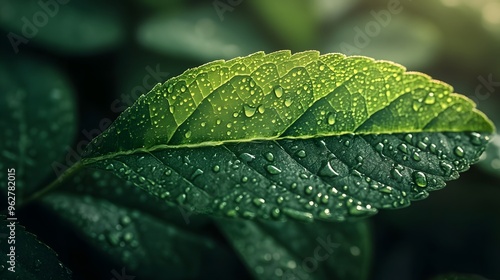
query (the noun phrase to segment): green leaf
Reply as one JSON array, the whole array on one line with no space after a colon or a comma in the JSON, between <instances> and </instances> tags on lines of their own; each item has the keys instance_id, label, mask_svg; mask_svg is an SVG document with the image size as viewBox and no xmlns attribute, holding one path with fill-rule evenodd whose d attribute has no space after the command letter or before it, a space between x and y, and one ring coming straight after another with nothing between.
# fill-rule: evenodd
<instances>
[{"instance_id":1,"label":"green leaf","mask_svg":"<svg viewBox=\"0 0 500 280\"><path fill-rule=\"evenodd\" d=\"M317 223L313 225L290 221L282 223L259 221L220 220L219 225L257 280L258 279L366 279L369 268L369 263L371 251L371 246L369 238L369 232L366 222L346 223Z\"/></svg>"},{"instance_id":2,"label":"green leaf","mask_svg":"<svg viewBox=\"0 0 500 280\"><path fill-rule=\"evenodd\" d=\"M8 226L11 226L12 221L7 221L5 216L0 215L1 224L0 243L0 261L2 264L0 267L0 278L6 280L32 280L71 279L71 271L68 269L58 260L57 255L51 248L37 240L36 236L26 231L24 227L15 222L14 235ZM14 263L8 263L13 259Z\"/></svg>"},{"instance_id":3,"label":"green leaf","mask_svg":"<svg viewBox=\"0 0 500 280\"><path fill-rule=\"evenodd\" d=\"M111 260L116 265L126 267L129 272L140 277L151 279L162 276L167 270L169 277L176 279L192 278L199 274L203 256L216 246L210 238L195 232L199 224L195 217L154 198L143 191L107 172L89 169L76 175L67 181L63 192L57 192L43 197L43 203L63 220L65 224L69 225L94 249Z\"/></svg>"},{"instance_id":4,"label":"green leaf","mask_svg":"<svg viewBox=\"0 0 500 280\"><path fill-rule=\"evenodd\" d=\"M340 221L350 216L376 213L376 208L397 208L408 205L410 201L426 197L428 192L443 187L446 180L456 179L459 172L467 170L483 151L494 129L492 123L465 97L454 93L450 86L419 73L408 72L401 66L389 62L377 61L364 57L346 57L340 54L321 55L313 51L291 54L287 50L266 55L262 52L228 61L217 61L192 69L156 87L119 116L109 129L93 140L86 150L83 164L107 169L162 199L191 207L198 212L219 215L283 219L284 215L303 220L319 219Z\"/></svg>"},{"instance_id":5,"label":"green leaf","mask_svg":"<svg viewBox=\"0 0 500 280\"><path fill-rule=\"evenodd\" d=\"M15 61L3 58L0 67L0 128L3 132L4 137L0 143L0 169L15 168L16 180L16 192L18 203L30 193L37 189L43 181L51 172L60 171L68 166L65 162L53 163L63 157L65 149L71 144L76 131L76 109L73 90L63 74L52 66L32 57L16 57ZM5 183L7 174L6 172L0 172L0 180ZM3 188L1 192L6 192L8 188ZM56 168L52 171L53 164Z\"/></svg>"}]
</instances>

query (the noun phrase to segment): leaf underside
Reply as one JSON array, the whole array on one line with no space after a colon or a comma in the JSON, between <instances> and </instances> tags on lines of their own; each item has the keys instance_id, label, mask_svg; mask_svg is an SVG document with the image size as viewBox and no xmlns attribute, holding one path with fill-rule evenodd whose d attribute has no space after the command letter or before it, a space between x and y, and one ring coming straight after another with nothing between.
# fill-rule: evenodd
<instances>
[{"instance_id":1,"label":"leaf underside","mask_svg":"<svg viewBox=\"0 0 500 280\"><path fill-rule=\"evenodd\" d=\"M477 133L417 133L415 134L348 135L299 140L286 140L259 142L233 143L210 147L166 149L117 157L96 162L95 166L109 170L160 198L178 203L198 212L221 216L237 216L246 218L283 219L287 216L297 219L308 220L318 219L334 221L343 221L349 216L363 216L376 213L378 208L399 208L409 205L410 201L426 198L429 192L444 187L445 181L458 178L458 172L467 170L470 164L476 162L489 138Z\"/></svg>"},{"instance_id":2,"label":"leaf underside","mask_svg":"<svg viewBox=\"0 0 500 280\"><path fill-rule=\"evenodd\" d=\"M221 216L273 219L291 217L295 219L341 221L351 216L363 216L375 213L380 208L397 208L409 205L410 201L425 198L429 191L442 188L447 180L455 179L480 157L494 129L492 124L467 98L454 93L450 86L419 73L406 72L403 67L389 62L375 61L365 57L346 57L340 54L321 55L313 51L291 54L287 50L266 55L262 52L228 61L217 61L189 70L142 96L113 123L109 129L92 141L86 150L83 164L106 169L165 200L178 203L198 212Z\"/></svg>"}]
</instances>

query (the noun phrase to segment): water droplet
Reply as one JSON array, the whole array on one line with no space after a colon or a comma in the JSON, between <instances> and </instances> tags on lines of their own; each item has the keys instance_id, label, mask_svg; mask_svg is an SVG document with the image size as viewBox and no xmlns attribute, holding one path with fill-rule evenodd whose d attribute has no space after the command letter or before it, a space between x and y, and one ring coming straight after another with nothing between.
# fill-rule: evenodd
<instances>
[{"instance_id":1,"label":"water droplet","mask_svg":"<svg viewBox=\"0 0 500 280\"><path fill-rule=\"evenodd\" d=\"M393 192L393 191L392 187L386 186L379 188L379 191L383 193L390 194Z\"/></svg>"},{"instance_id":2,"label":"water droplet","mask_svg":"<svg viewBox=\"0 0 500 280\"><path fill-rule=\"evenodd\" d=\"M278 218L280 214L280 209L278 208L273 208L271 211L271 216L274 218Z\"/></svg>"},{"instance_id":3,"label":"water droplet","mask_svg":"<svg viewBox=\"0 0 500 280\"><path fill-rule=\"evenodd\" d=\"M406 144L403 143L399 145L398 148L400 151L406 154L408 153L408 148Z\"/></svg>"},{"instance_id":4,"label":"water droplet","mask_svg":"<svg viewBox=\"0 0 500 280\"><path fill-rule=\"evenodd\" d=\"M344 143L345 146L348 147L350 146L351 142L348 140L347 139Z\"/></svg>"},{"instance_id":5,"label":"water droplet","mask_svg":"<svg viewBox=\"0 0 500 280\"><path fill-rule=\"evenodd\" d=\"M313 221L313 215L310 213L288 208L284 208L283 211L285 214L295 219L304 221L311 222Z\"/></svg>"},{"instance_id":6,"label":"water droplet","mask_svg":"<svg viewBox=\"0 0 500 280\"><path fill-rule=\"evenodd\" d=\"M300 150L295 154L300 158L304 158L306 157L306 153L305 150Z\"/></svg>"},{"instance_id":7,"label":"water droplet","mask_svg":"<svg viewBox=\"0 0 500 280\"><path fill-rule=\"evenodd\" d=\"M131 222L131 218L128 216L122 216L120 219L120 223L122 226L126 226L130 224Z\"/></svg>"},{"instance_id":8,"label":"water droplet","mask_svg":"<svg viewBox=\"0 0 500 280\"><path fill-rule=\"evenodd\" d=\"M435 103L436 99L435 94L432 92L430 92L424 100L424 103L430 105Z\"/></svg>"},{"instance_id":9,"label":"water droplet","mask_svg":"<svg viewBox=\"0 0 500 280\"><path fill-rule=\"evenodd\" d=\"M274 155L271 153L269 152L265 154L265 157L267 161L272 162L274 159Z\"/></svg>"},{"instance_id":10,"label":"water droplet","mask_svg":"<svg viewBox=\"0 0 500 280\"><path fill-rule=\"evenodd\" d=\"M272 175L276 175L282 172L281 171L281 170L275 166L273 165L267 165L266 168L267 172Z\"/></svg>"},{"instance_id":11,"label":"water droplet","mask_svg":"<svg viewBox=\"0 0 500 280\"><path fill-rule=\"evenodd\" d=\"M421 102L415 100L414 102L413 100L413 104L412 107L415 112L416 112L421 108L422 104Z\"/></svg>"},{"instance_id":12,"label":"water droplet","mask_svg":"<svg viewBox=\"0 0 500 280\"><path fill-rule=\"evenodd\" d=\"M421 159L420 155L416 152L414 152L412 156L415 161L420 161Z\"/></svg>"},{"instance_id":13,"label":"water droplet","mask_svg":"<svg viewBox=\"0 0 500 280\"><path fill-rule=\"evenodd\" d=\"M265 200L262 198L256 198L252 200L253 204L258 207L263 206L261 205L265 204Z\"/></svg>"},{"instance_id":14,"label":"water droplet","mask_svg":"<svg viewBox=\"0 0 500 280\"><path fill-rule=\"evenodd\" d=\"M339 176L339 173L335 171L331 165L331 164L329 161L320 169L319 174L320 176L331 177L335 177Z\"/></svg>"},{"instance_id":15,"label":"water droplet","mask_svg":"<svg viewBox=\"0 0 500 280\"><path fill-rule=\"evenodd\" d=\"M319 212L319 217L323 219L327 219L331 217L331 213L329 209L325 209Z\"/></svg>"},{"instance_id":16,"label":"water droplet","mask_svg":"<svg viewBox=\"0 0 500 280\"><path fill-rule=\"evenodd\" d=\"M216 173L220 171L220 166L218 165L216 165L212 168L213 172L217 172Z\"/></svg>"},{"instance_id":17,"label":"water droplet","mask_svg":"<svg viewBox=\"0 0 500 280\"><path fill-rule=\"evenodd\" d=\"M333 113L329 113L328 116L327 121L329 125L334 125L335 123L335 114Z\"/></svg>"},{"instance_id":18,"label":"water droplet","mask_svg":"<svg viewBox=\"0 0 500 280\"><path fill-rule=\"evenodd\" d=\"M413 175L414 181L416 185L423 188L427 187L427 179L426 175L422 172L418 171L419 172L414 172Z\"/></svg>"},{"instance_id":19,"label":"water droplet","mask_svg":"<svg viewBox=\"0 0 500 280\"><path fill-rule=\"evenodd\" d=\"M185 134L185 138L190 138L192 134L192 132L191 131L187 131Z\"/></svg>"},{"instance_id":20,"label":"water droplet","mask_svg":"<svg viewBox=\"0 0 500 280\"><path fill-rule=\"evenodd\" d=\"M421 141L420 140L417 144L418 148L422 149L420 150L425 150L427 148L427 144Z\"/></svg>"},{"instance_id":21,"label":"water droplet","mask_svg":"<svg viewBox=\"0 0 500 280\"><path fill-rule=\"evenodd\" d=\"M281 98L283 94L283 88L280 86L279 86L275 88L274 91L275 94L277 98Z\"/></svg>"},{"instance_id":22,"label":"water droplet","mask_svg":"<svg viewBox=\"0 0 500 280\"><path fill-rule=\"evenodd\" d=\"M440 168L444 171L445 175L445 176L449 176L453 170L453 166L450 164L444 161L441 161L440 164Z\"/></svg>"},{"instance_id":23,"label":"water droplet","mask_svg":"<svg viewBox=\"0 0 500 280\"><path fill-rule=\"evenodd\" d=\"M290 107L292 105L293 101L290 99L286 99L284 104L285 104L286 107Z\"/></svg>"},{"instance_id":24,"label":"water droplet","mask_svg":"<svg viewBox=\"0 0 500 280\"><path fill-rule=\"evenodd\" d=\"M248 162L246 163L253 161L255 158L255 156L251 154L247 153L243 153L239 156L244 162Z\"/></svg>"},{"instance_id":25,"label":"water droplet","mask_svg":"<svg viewBox=\"0 0 500 280\"><path fill-rule=\"evenodd\" d=\"M181 194L176 198L178 199L176 199L179 204L184 204L184 201L185 203L187 197L186 194Z\"/></svg>"},{"instance_id":26,"label":"water droplet","mask_svg":"<svg viewBox=\"0 0 500 280\"><path fill-rule=\"evenodd\" d=\"M312 194L313 190L313 187L312 186L308 186L304 188L304 193L308 195Z\"/></svg>"},{"instance_id":27,"label":"water droplet","mask_svg":"<svg viewBox=\"0 0 500 280\"><path fill-rule=\"evenodd\" d=\"M246 104L242 107L244 108L244 112L246 117L253 117L255 115L257 108L255 107L253 107L249 105Z\"/></svg>"},{"instance_id":28,"label":"water droplet","mask_svg":"<svg viewBox=\"0 0 500 280\"><path fill-rule=\"evenodd\" d=\"M111 246L117 246L119 244L121 237L121 233L119 232L112 232L108 234L107 233L106 238L108 242Z\"/></svg>"},{"instance_id":29,"label":"water droplet","mask_svg":"<svg viewBox=\"0 0 500 280\"><path fill-rule=\"evenodd\" d=\"M349 213L354 216L362 216L369 215L377 213L377 210L368 205L365 207L360 205L356 205L349 208Z\"/></svg>"},{"instance_id":30,"label":"water droplet","mask_svg":"<svg viewBox=\"0 0 500 280\"><path fill-rule=\"evenodd\" d=\"M412 143L413 136L412 134L408 134L406 135L405 136L405 141L410 144Z\"/></svg>"},{"instance_id":31,"label":"water droplet","mask_svg":"<svg viewBox=\"0 0 500 280\"><path fill-rule=\"evenodd\" d=\"M123 240L127 243L130 243L133 239L134 235L130 232L126 232L123 236Z\"/></svg>"},{"instance_id":32,"label":"water droplet","mask_svg":"<svg viewBox=\"0 0 500 280\"><path fill-rule=\"evenodd\" d=\"M471 143L474 145L478 146L482 144L481 139L481 135L478 133L474 132L472 133L471 134Z\"/></svg>"},{"instance_id":33,"label":"water droplet","mask_svg":"<svg viewBox=\"0 0 500 280\"><path fill-rule=\"evenodd\" d=\"M454 151L455 155L459 157L463 157L465 153L465 152L462 147L458 146L456 147L455 147Z\"/></svg>"},{"instance_id":34,"label":"water droplet","mask_svg":"<svg viewBox=\"0 0 500 280\"><path fill-rule=\"evenodd\" d=\"M381 156L384 148L384 144L383 143L379 143L375 146L375 150L381 154Z\"/></svg>"},{"instance_id":35,"label":"water droplet","mask_svg":"<svg viewBox=\"0 0 500 280\"><path fill-rule=\"evenodd\" d=\"M229 217L236 217L237 215L237 211L233 209L228 211L227 210L226 215Z\"/></svg>"},{"instance_id":36,"label":"water droplet","mask_svg":"<svg viewBox=\"0 0 500 280\"><path fill-rule=\"evenodd\" d=\"M203 174L204 172L200 169L196 169L193 173L191 177L191 180L193 180L197 177Z\"/></svg>"},{"instance_id":37,"label":"water droplet","mask_svg":"<svg viewBox=\"0 0 500 280\"><path fill-rule=\"evenodd\" d=\"M263 105L260 105L258 108L259 113L263 114L265 111L265 109Z\"/></svg>"},{"instance_id":38,"label":"water droplet","mask_svg":"<svg viewBox=\"0 0 500 280\"><path fill-rule=\"evenodd\" d=\"M402 181L403 177L403 176L400 171L401 170L399 170L395 168L394 167L391 171L391 174L392 178L399 182Z\"/></svg>"}]
</instances>

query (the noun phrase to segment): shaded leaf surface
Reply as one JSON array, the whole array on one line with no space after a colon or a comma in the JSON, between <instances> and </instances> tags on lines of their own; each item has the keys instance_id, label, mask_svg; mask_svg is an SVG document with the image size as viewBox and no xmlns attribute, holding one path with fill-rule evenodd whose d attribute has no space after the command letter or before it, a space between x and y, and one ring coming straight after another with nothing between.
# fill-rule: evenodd
<instances>
[{"instance_id":1,"label":"shaded leaf surface","mask_svg":"<svg viewBox=\"0 0 500 280\"><path fill-rule=\"evenodd\" d=\"M51 167L53 162L59 160L67 147L71 144L76 130L75 102L73 90L64 76L57 69L34 58L19 58L15 60L3 59L0 65L0 126L3 136L0 146L0 168L4 170L10 168L16 168L16 193L18 202L35 190L44 179L53 171ZM0 181L5 181L6 172L0 172Z\"/></svg>"},{"instance_id":2,"label":"shaded leaf surface","mask_svg":"<svg viewBox=\"0 0 500 280\"><path fill-rule=\"evenodd\" d=\"M444 187L444 181L454 179L476 161L488 142L493 126L470 100L453 92L451 87L422 74L407 72L400 66L387 62L374 61L364 57L348 57L338 54L320 55L313 51L294 54L283 51L266 55L260 53L226 62L217 61L192 69L156 87L123 113L108 130L93 140L87 149L83 164L92 165L109 170L160 198L193 208L198 212L217 215L282 219L286 216L306 220L318 219L341 221L350 216L373 214L379 208L396 208L408 205L410 201L426 197L429 191Z\"/></svg>"},{"instance_id":3,"label":"shaded leaf surface","mask_svg":"<svg viewBox=\"0 0 500 280\"><path fill-rule=\"evenodd\" d=\"M458 178L458 172L467 170L470 163L478 159L487 140L478 133L418 133L413 134L371 135L357 136L349 135L300 140L285 140L262 142L249 142L197 148L179 148L120 156L94 163L98 167L109 170L160 198L180 204L199 212L222 216L237 216L248 218L283 219L287 217L304 220L319 219L341 221L351 216L375 214L378 208L399 208L409 205L410 201L427 197L429 191L440 189L445 185L445 181Z\"/></svg>"},{"instance_id":4,"label":"shaded leaf surface","mask_svg":"<svg viewBox=\"0 0 500 280\"><path fill-rule=\"evenodd\" d=\"M231 242L233 246L247 265L249 269L257 279L366 279L369 268L369 257L371 253L371 245L369 239L369 231L366 222L344 223L322 223L308 224L292 221L281 223L258 221L219 220L218 225Z\"/></svg>"},{"instance_id":5,"label":"shaded leaf surface","mask_svg":"<svg viewBox=\"0 0 500 280\"><path fill-rule=\"evenodd\" d=\"M58 260L57 255L51 248L37 240L36 236L26 231L25 228L16 222L15 231L15 244L8 243L10 232L7 226L11 222L6 220L5 216L0 216L1 221L0 240L0 261L2 264L0 267L0 278L6 280L34 280L71 279L71 271L68 269ZM7 269L11 266L8 263L11 257L6 255L11 253L11 246L15 246L15 273Z\"/></svg>"}]
</instances>

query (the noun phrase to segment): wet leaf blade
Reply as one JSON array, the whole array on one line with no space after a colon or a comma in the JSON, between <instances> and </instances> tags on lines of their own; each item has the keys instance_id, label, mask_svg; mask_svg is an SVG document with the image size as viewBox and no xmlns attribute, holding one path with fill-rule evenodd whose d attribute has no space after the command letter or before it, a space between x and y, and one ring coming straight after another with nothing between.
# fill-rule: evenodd
<instances>
[{"instance_id":1,"label":"wet leaf blade","mask_svg":"<svg viewBox=\"0 0 500 280\"><path fill-rule=\"evenodd\" d=\"M156 87L119 116L109 129L95 139L87 149L83 164L106 169L156 196L206 214L247 218L282 219L288 217L310 221L315 219L342 221L350 217L374 214L378 209L405 207L413 200L425 198L429 191L442 188L447 180L455 179L480 157L494 129L493 124L467 98L454 93L450 86L419 73L408 72L401 66L364 57L346 57L340 54L321 55L313 51L291 54L287 50L266 55L262 52L228 61L217 61L192 69Z\"/></svg>"},{"instance_id":2,"label":"wet leaf blade","mask_svg":"<svg viewBox=\"0 0 500 280\"><path fill-rule=\"evenodd\" d=\"M478 159L487 142L487 136L475 133L418 133L414 134L349 135L297 140L236 143L205 147L165 149L156 151L119 156L92 164L97 167L113 172L125 180L167 201L177 203L196 212L214 215L248 218L281 219L291 218L309 221L316 219L335 221L342 221L353 216L364 216L376 213L378 209L399 208L408 206L411 201L426 198L429 192L443 187L448 180L456 179L459 173L468 169L470 165Z\"/></svg>"}]
</instances>

